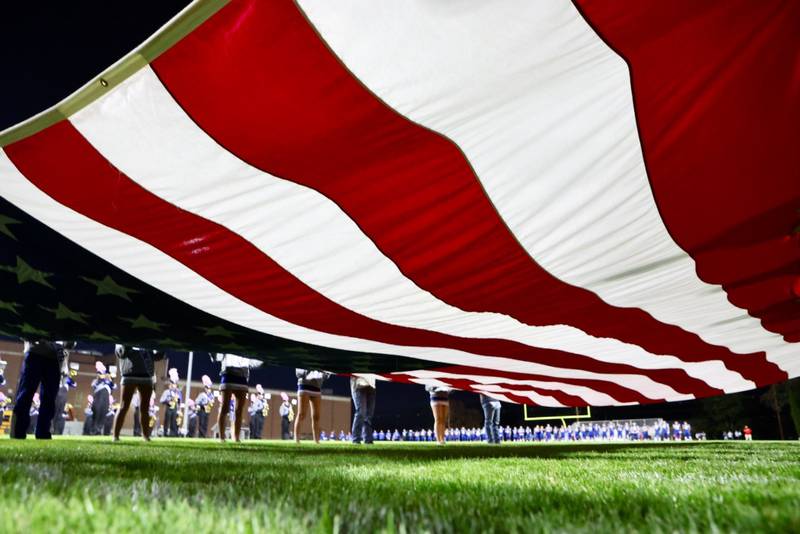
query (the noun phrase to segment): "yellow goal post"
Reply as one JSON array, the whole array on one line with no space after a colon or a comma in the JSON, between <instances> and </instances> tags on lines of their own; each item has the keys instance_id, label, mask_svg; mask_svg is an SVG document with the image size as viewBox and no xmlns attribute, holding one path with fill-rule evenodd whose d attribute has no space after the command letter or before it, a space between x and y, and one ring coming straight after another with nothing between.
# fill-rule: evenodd
<instances>
[{"instance_id":1,"label":"yellow goal post","mask_svg":"<svg viewBox=\"0 0 800 534\"><path fill-rule=\"evenodd\" d=\"M531 417L528 413L528 405L523 405L524 415L524 419L526 422L535 421L556 421L560 420L563 426L567 426L566 420L580 420L589 419L592 417L591 412L591 407L587 405L585 413L581 413L579 408L575 408L575 415L562 415L540 416Z\"/></svg>"}]
</instances>

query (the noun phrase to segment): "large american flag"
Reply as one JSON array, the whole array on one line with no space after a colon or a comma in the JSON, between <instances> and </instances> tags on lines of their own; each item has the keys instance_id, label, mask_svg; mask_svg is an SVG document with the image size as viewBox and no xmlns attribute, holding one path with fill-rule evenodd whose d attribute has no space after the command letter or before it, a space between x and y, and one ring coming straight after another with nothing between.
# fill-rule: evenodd
<instances>
[{"instance_id":1,"label":"large american flag","mask_svg":"<svg viewBox=\"0 0 800 534\"><path fill-rule=\"evenodd\" d=\"M514 1L240 0L195 2L152 38L56 107L0 135L0 329L5 335L81 339L244 354L275 363L381 375L391 379L481 391L503 400L555 407L673 401L750 389L800 375L800 214L800 2L762 1L518 0Z\"/></svg>"}]
</instances>

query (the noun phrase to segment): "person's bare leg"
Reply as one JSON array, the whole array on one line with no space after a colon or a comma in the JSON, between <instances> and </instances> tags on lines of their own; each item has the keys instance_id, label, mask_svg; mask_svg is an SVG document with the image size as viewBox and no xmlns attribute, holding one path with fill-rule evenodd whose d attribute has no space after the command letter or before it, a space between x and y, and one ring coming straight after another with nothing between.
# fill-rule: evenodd
<instances>
[{"instance_id":1,"label":"person's bare leg","mask_svg":"<svg viewBox=\"0 0 800 534\"><path fill-rule=\"evenodd\" d=\"M234 430L234 434L233 438L236 443L240 442L240 438L244 404L248 393L244 391L234 391L235 401L235 419L233 428Z\"/></svg>"},{"instance_id":2,"label":"person's bare leg","mask_svg":"<svg viewBox=\"0 0 800 534\"><path fill-rule=\"evenodd\" d=\"M120 405L119 409L116 414L114 419L113 438L112 438L114 442L119 441L122 427L131 402L132 397L137 387L133 385L126 384L122 386Z\"/></svg>"},{"instance_id":3,"label":"person's bare leg","mask_svg":"<svg viewBox=\"0 0 800 534\"><path fill-rule=\"evenodd\" d=\"M436 405L432 405L435 422L435 431L436 439L439 444L444 444L445 440L445 432L449 407L447 405L437 404Z\"/></svg>"},{"instance_id":4,"label":"person's bare leg","mask_svg":"<svg viewBox=\"0 0 800 534\"><path fill-rule=\"evenodd\" d=\"M218 426L220 435L219 438L221 442L226 442L225 433L228 414L230 406L231 394L231 390L226 390L222 392L222 398L220 406L220 410L218 420Z\"/></svg>"},{"instance_id":5,"label":"person's bare leg","mask_svg":"<svg viewBox=\"0 0 800 534\"><path fill-rule=\"evenodd\" d=\"M311 415L312 435L315 443L319 444L320 438L320 426L321 404L321 396L309 396L309 402L311 410Z\"/></svg>"},{"instance_id":6,"label":"person's bare leg","mask_svg":"<svg viewBox=\"0 0 800 534\"><path fill-rule=\"evenodd\" d=\"M430 406L431 406L432 413L434 418L434 433L437 440L438 441L439 414L438 407L438 405L432 403Z\"/></svg>"},{"instance_id":7,"label":"person's bare leg","mask_svg":"<svg viewBox=\"0 0 800 534\"><path fill-rule=\"evenodd\" d=\"M441 429L440 427L441 444L445 444L446 440L446 430L448 425L449 413L449 404L442 405Z\"/></svg>"},{"instance_id":8,"label":"person's bare leg","mask_svg":"<svg viewBox=\"0 0 800 534\"><path fill-rule=\"evenodd\" d=\"M302 422L305 418L307 409L306 404L307 395L298 395L298 404L297 402L298 410L294 424L294 433L295 441L298 445L300 442L300 430Z\"/></svg>"},{"instance_id":9,"label":"person's bare leg","mask_svg":"<svg viewBox=\"0 0 800 534\"><path fill-rule=\"evenodd\" d=\"M142 429L143 440L149 442L151 439L152 428L150 422L150 415L149 410L151 397L153 393L153 385L139 385L138 388L140 395L140 421Z\"/></svg>"}]
</instances>

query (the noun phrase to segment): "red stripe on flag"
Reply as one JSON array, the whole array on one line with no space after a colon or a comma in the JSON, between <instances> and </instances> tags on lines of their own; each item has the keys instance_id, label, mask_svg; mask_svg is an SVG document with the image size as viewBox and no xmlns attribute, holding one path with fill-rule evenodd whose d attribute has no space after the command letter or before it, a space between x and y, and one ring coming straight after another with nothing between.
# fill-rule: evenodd
<instances>
[{"instance_id":1,"label":"red stripe on flag","mask_svg":"<svg viewBox=\"0 0 800 534\"><path fill-rule=\"evenodd\" d=\"M570 369L578 369L607 374L633 374L647 376L680 392L702 396L722 393L679 369L645 370L626 365L603 362L567 352L534 348L508 340L462 338L424 330L389 325L352 312L309 288L249 242L224 227L176 207L142 188L103 158L68 121L63 121L34 135L4 148L10 159L25 177L56 201L98 222L149 243L229 293L265 312L289 322L322 332L377 341L396 345L449 348L486 356L498 356Z\"/></svg>"},{"instance_id":2,"label":"red stripe on flag","mask_svg":"<svg viewBox=\"0 0 800 534\"><path fill-rule=\"evenodd\" d=\"M335 201L409 278L441 300L466 311L503 313L529 325L570 324L594 336L613 338L640 346L654 354L671 354L689 362L720 360L730 369L761 385L786 379L786 375L763 354L732 354L728 349L706 343L696 335L658 321L640 309L612 308L592 292L563 283L538 266L517 242L495 210L459 149L450 141L401 117L366 90L330 53L292 2L240 2L231 3L154 62L153 68L182 107L212 137L243 160L267 172L313 188Z\"/></svg>"},{"instance_id":3,"label":"red stripe on flag","mask_svg":"<svg viewBox=\"0 0 800 534\"><path fill-rule=\"evenodd\" d=\"M800 2L755 2L744 0L701 4L690 0L647 2L639 0L596 2L577 0L583 14L600 36L629 63L639 132L649 178L661 214L674 240L697 261L697 274L706 282L723 286L731 302L761 319L764 328L784 335L787 341L800 341L800 301L792 293L792 283L800 271L800 248L790 233L800 222L800 66Z\"/></svg>"}]
</instances>

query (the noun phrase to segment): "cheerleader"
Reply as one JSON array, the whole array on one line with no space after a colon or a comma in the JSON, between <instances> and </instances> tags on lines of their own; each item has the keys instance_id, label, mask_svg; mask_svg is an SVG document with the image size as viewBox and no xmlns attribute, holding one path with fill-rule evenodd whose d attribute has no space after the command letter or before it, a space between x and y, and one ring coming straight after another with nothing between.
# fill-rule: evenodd
<instances>
[{"instance_id":1,"label":"cheerleader","mask_svg":"<svg viewBox=\"0 0 800 534\"><path fill-rule=\"evenodd\" d=\"M141 408L141 406L149 406L156 381L154 362L165 359L165 353L131 346L118 345L115 348L115 353L118 359L118 365L121 376L121 395L120 404L113 423L113 441L119 441L120 433L135 392L139 397L135 403L134 420L134 435L142 435L145 441L150 441L151 429L149 413Z\"/></svg>"},{"instance_id":2,"label":"cheerleader","mask_svg":"<svg viewBox=\"0 0 800 534\"><path fill-rule=\"evenodd\" d=\"M228 416L228 411L231 401L235 399L234 422L232 436L235 442L240 442L243 409L247 398L250 367L256 367L262 363L257 360L253 360L232 354L217 354L217 360L221 365L221 382L220 389L222 393L219 416L219 438L222 443L226 440L225 434Z\"/></svg>"},{"instance_id":3,"label":"cheerleader","mask_svg":"<svg viewBox=\"0 0 800 534\"><path fill-rule=\"evenodd\" d=\"M449 395L451 388L443 385L429 386L425 386L430 396L430 403L435 422L435 430L436 440L440 446L445 444L445 432L449 415Z\"/></svg>"},{"instance_id":4,"label":"cheerleader","mask_svg":"<svg viewBox=\"0 0 800 534\"><path fill-rule=\"evenodd\" d=\"M319 423L321 411L321 384L333 374L328 371L312 370L296 368L296 374L298 381L298 413L294 425L294 435L296 443L300 443L300 427L308 412L310 406L311 416L312 435L315 443L319 443L320 439L320 432Z\"/></svg>"},{"instance_id":5,"label":"cheerleader","mask_svg":"<svg viewBox=\"0 0 800 534\"><path fill-rule=\"evenodd\" d=\"M186 437L195 437L197 433L198 423L198 412L197 407L195 403L192 399L188 399L186 403L188 407L188 411L187 432Z\"/></svg>"}]
</instances>

